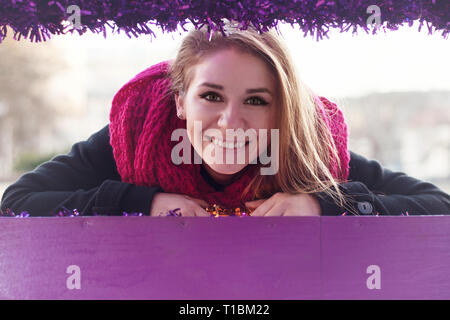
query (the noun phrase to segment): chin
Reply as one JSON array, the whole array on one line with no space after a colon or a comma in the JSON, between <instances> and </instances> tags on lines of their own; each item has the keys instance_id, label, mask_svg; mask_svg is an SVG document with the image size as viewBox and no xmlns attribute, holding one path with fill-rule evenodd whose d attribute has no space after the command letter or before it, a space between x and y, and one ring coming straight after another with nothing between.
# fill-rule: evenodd
<instances>
[{"instance_id":1,"label":"chin","mask_svg":"<svg viewBox=\"0 0 450 320\"><path fill-rule=\"evenodd\" d=\"M225 175L233 175L242 171L251 161L248 160L256 157L257 150L255 146L257 144L249 144L248 142L239 147L227 148L222 145L218 145L210 141L203 141L202 149L197 151L202 152L202 161L212 170L218 174ZM221 161L216 160L220 157Z\"/></svg>"},{"instance_id":2,"label":"chin","mask_svg":"<svg viewBox=\"0 0 450 320\"><path fill-rule=\"evenodd\" d=\"M217 173L220 174L228 175L232 175L237 173L244 169L247 165L248 164L225 164L207 163L208 167Z\"/></svg>"}]
</instances>

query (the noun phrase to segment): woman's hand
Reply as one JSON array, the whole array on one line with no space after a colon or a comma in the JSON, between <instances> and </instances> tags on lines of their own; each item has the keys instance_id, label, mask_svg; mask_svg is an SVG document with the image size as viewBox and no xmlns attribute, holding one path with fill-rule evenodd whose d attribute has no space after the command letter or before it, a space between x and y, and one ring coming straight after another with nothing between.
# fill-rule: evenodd
<instances>
[{"instance_id":1,"label":"woman's hand","mask_svg":"<svg viewBox=\"0 0 450 320\"><path fill-rule=\"evenodd\" d=\"M307 194L299 194L277 193L267 199L258 200L247 202L245 203L248 209L255 209L251 214L251 216L321 216L321 209L318 200L313 195Z\"/></svg>"},{"instance_id":2,"label":"woman's hand","mask_svg":"<svg viewBox=\"0 0 450 320\"><path fill-rule=\"evenodd\" d=\"M203 216L208 217L211 215L204 209L209 205L206 201L189 197L190 196L185 195L169 193L158 193L154 195L150 211L150 216L158 216L162 212L163 214L170 210L180 208L180 212L182 213L182 216Z\"/></svg>"}]
</instances>

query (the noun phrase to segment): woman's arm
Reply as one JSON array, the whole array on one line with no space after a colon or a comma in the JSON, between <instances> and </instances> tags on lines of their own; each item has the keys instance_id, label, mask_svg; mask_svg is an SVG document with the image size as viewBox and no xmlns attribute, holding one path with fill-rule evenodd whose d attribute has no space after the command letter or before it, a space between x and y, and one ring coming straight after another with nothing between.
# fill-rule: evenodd
<instances>
[{"instance_id":1,"label":"woman's arm","mask_svg":"<svg viewBox=\"0 0 450 320\"><path fill-rule=\"evenodd\" d=\"M450 214L450 196L432 184L411 177L401 172L394 172L383 167L376 161L367 159L355 153L350 152L351 156L348 182L340 185L342 191L353 198L351 205L360 215L369 215L378 213L382 215L399 215L408 213L410 215L435 215ZM341 214L346 211L332 202L329 197L322 193L319 193L319 201L323 215L336 215Z\"/></svg>"},{"instance_id":2,"label":"woman's arm","mask_svg":"<svg viewBox=\"0 0 450 320\"><path fill-rule=\"evenodd\" d=\"M96 213L100 214L121 215L123 211L130 212L141 212L148 215L154 194L163 190L156 187L142 187L122 182L118 173L109 141L109 126L105 126L103 129L91 136L88 140L74 144L70 152L66 155L60 155L41 165L31 172L24 174L13 184L7 188L2 199L1 208L4 212L8 207L17 214L23 211L28 211L31 216L47 216L55 214L64 207L70 210L76 209L86 215Z\"/></svg>"}]
</instances>

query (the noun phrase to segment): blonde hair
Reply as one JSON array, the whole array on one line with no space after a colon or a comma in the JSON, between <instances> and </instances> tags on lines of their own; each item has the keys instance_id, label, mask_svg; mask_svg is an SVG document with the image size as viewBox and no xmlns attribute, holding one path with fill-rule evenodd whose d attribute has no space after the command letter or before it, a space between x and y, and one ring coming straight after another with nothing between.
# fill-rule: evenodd
<instances>
[{"instance_id":1,"label":"blonde hair","mask_svg":"<svg viewBox=\"0 0 450 320\"><path fill-rule=\"evenodd\" d=\"M333 161L337 161L337 167L340 168L340 158L330 130L317 111L313 92L301 82L296 73L292 59L280 36L272 29L261 34L255 29L250 27L246 30L239 30L237 25L232 22L227 22L224 28L225 36L219 31L209 33L206 27L195 30L191 30L183 40L176 57L171 63L169 73L172 80L172 92L182 94L188 89L192 79L192 67L199 63L202 58L220 50L231 48L238 49L263 59L272 72L276 76L279 112L277 112L276 126L279 130L279 171L274 175L257 175L245 190L243 196L252 191L252 199L267 198L278 192L293 193L311 193L324 192L333 199L335 203L353 212L346 199L337 185L342 182L334 178L330 170Z\"/></svg>"}]
</instances>

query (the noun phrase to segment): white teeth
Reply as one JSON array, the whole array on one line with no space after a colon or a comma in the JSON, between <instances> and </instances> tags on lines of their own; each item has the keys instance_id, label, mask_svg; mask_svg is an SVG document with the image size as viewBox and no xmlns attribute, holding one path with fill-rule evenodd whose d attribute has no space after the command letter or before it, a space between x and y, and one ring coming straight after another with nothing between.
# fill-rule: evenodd
<instances>
[{"instance_id":1,"label":"white teeth","mask_svg":"<svg viewBox=\"0 0 450 320\"><path fill-rule=\"evenodd\" d=\"M220 147L230 149L237 149L241 148L246 144L243 142L234 143L230 142L225 142L221 140L217 140L217 139L212 137L208 137L209 140L214 144Z\"/></svg>"}]
</instances>

